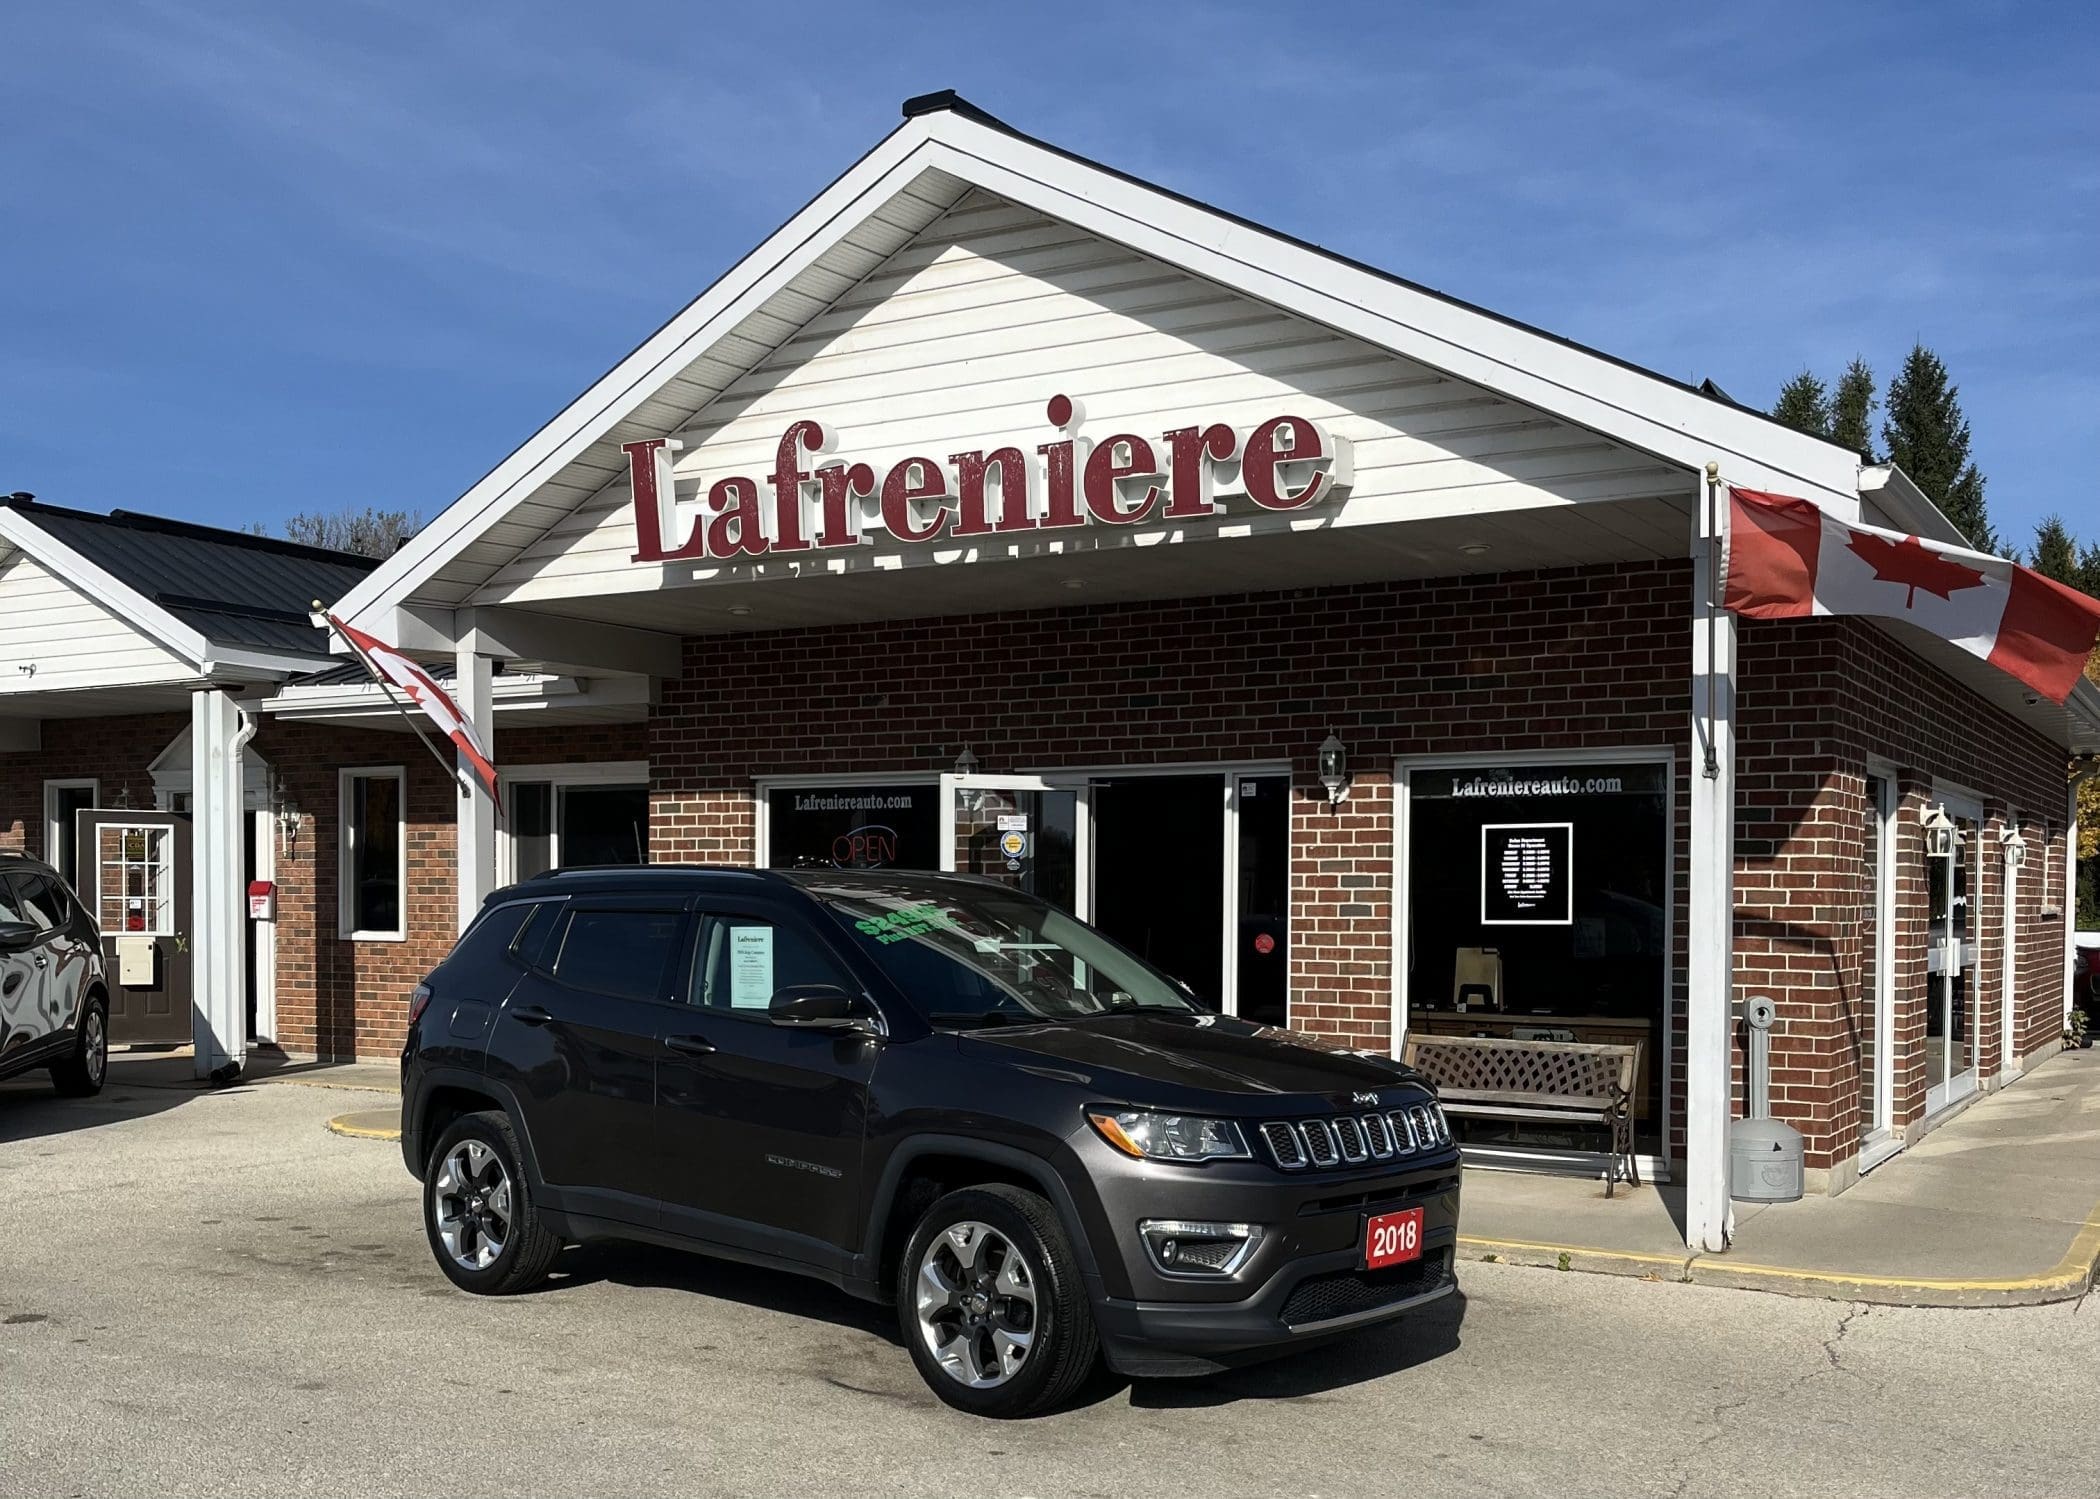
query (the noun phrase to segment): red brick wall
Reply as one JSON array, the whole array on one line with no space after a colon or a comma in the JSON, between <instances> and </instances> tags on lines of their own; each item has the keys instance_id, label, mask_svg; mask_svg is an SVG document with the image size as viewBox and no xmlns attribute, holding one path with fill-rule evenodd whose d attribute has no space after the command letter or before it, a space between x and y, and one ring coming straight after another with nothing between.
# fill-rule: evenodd
<instances>
[{"instance_id":1,"label":"red brick wall","mask_svg":"<svg viewBox=\"0 0 2100 1499\"><path fill-rule=\"evenodd\" d=\"M296 840L276 845L278 1041L287 1051L333 1057L385 1058L398 1050L405 1029L407 997L417 981L448 951L456 925L454 830L457 792L443 767L407 732L350 729L262 718L253 745L301 812ZM0 755L0 845L43 854L43 780L98 776L105 805L125 790L133 807L152 808L155 794L148 766L190 722L187 713L45 721L40 752ZM401 765L407 773L409 939L399 942L337 939L338 771L356 765ZM499 765L640 761L645 754L643 724L499 728L495 747Z\"/></svg>"},{"instance_id":2,"label":"red brick wall","mask_svg":"<svg viewBox=\"0 0 2100 1499\"><path fill-rule=\"evenodd\" d=\"M755 855L754 778L771 774L947 770L967 744L985 771L1286 759L1293 765L1291 986L1295 1021L1381 1047L1391 1039L1392 761L1400 755L1679 745L1686 739L1689 569L1684 564L1655 564L1178 601L1139 603L688 640L683 681L666 685L648 735L653 774L652 857L748 863ZM1316 748L1331 728L1346 742L1355 779L1347 801L1331 810L1315 775Z\"/></svg>"},{"instance_id":3,"label":"red brick wall","mask_svg":"<svg viewBox=\"0 0 2100 1499\"><path fill-rule=\"evenodd\" d=\"M1920 818L1936 780L1965 788L1983 801L1981 888L1973 892L1982 952L1971 1001L1986 1082L2002 1067L2003 872L1998 839L2009 805L2018 807L2035 846L2015 897L2017 1050L2039 1049L2060 1032L2063 922L2042 918L2040 823L2055 817L2053 867L2061 868L2064 754L1864 621L1743 622L1738 698L1737 993L1767 993L1780 1003L1783 1028L1774 1047L1774 1113L1805 1131L1810 1165L1831 1166L1859 1149L1864 1111L1861 1030L1873 1020L1866 772L1869 755L1895 766L1900 802L1892 856L1897 870L1893 1120L1898 1128L1921 1117L1925 1107L1927 881Z\"/></svg>"},{"instance_id":4,"label":"red brick wall","mask_svg":"<svg viewBox=\"0 0 2100 1499\"><path fill-rule=\"evenodd\" d=\"M46 721L42 725L42 749L34 752L0 753L0 847L17 848L38 857L45 857L43 782L47 779L98 778L103 805L114 805L120 793L128 794L130 807L150 810L155 804L153 783L147 768L189 724L188 712Z\"/></svg>"}]
</instances>

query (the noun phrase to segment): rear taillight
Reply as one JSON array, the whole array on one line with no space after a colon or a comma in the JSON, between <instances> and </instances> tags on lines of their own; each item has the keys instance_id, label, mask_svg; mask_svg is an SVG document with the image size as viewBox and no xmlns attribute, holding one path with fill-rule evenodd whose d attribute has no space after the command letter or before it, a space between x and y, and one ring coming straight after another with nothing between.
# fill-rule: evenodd
<instances>
[{"instance_id":1,"label":"rear taillight","mask_svg":"<svg viewBox=\"0 0 2100 1499\"><path fill-rule=\"evenodd\" d=\"M411 996L407 1023L412 1027L417 1023L427 1007L433 995L430 985L426 982L417 984Z\"/></svg>"}]
</instances>

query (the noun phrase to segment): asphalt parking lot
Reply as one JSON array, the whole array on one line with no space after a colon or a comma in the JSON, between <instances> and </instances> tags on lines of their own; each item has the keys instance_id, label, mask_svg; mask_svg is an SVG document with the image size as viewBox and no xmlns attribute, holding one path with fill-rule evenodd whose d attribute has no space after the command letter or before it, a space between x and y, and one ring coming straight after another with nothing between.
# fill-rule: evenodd
<instances>
[{"instance_id":1,"label":"asphalt parking lot","mask_svg":"<svg viewBox=\"0 0 2100 1499\"><path fill-rule=\"evenodd\" d=\"M455 1293L431 1263L394 1145L327 1134L324 1119L384 1097L278 1084L214 1094L122 1087L86 1104L54 1099L38 1077L0 1088L0 1493L13 1494L883 1494L1455 1494L1746 1495L2100 1494L2100 1310L2077 1304L1980 1312L1870 1308L1484 1264L1464 1267L1464 1297L1412 1322L1320 1353L1198 1382L1098 1383L1077 1407L1030 1423L986 1423L948 1411L923 1388L881 1311L791 1278L641 1249L575 1250L544 1292L500 1303Z\"/></svg>"}]
</instances>

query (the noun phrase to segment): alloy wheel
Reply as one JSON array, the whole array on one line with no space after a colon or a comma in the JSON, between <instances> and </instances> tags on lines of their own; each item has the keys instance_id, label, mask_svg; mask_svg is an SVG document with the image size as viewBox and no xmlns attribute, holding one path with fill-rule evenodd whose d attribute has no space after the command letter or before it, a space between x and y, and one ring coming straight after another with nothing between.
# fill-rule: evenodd
<instances>
[{"instance_id":1,"label":"alloy wheel","mask_svg":"<svg viewBox=\"0 0 2100 1499\"><path fill-rule=\"evenodd\" d=\"M459 1142L445 1157L432 1189L439 1235L449 1256L464 1270L487 1270L503 1253L510 1240L512 1225L512 1185L501 1160L487 1144L474 1138Z\"/></svg>"},{"instance_id":2,"label":"alloy wheel","mask_svg":"<svg viewBox=\"0 0 2100 1499\"><path fill-rule=\"evenodd\" d=\"M84 1065L89 1081L99 1087L104 1078L107 1059L107 1044L106 1025L100 1008L90 1006L85 1024Z\"/></svg>"},{"instance_id":3,"label":"alloy wheel","mask_svg":"<svg viewBox=\"0 0 2100 1499\"><path fill-rule=\"evenodd\" d=\"M915 1296L920 1336L940 1367L953 1379L972 1389L989 1389L1005 1384L1023 1369L1037 1334L1037 1277L1025 1257L1002 1232L980 1221L965 1221L950 1225L936 1236L923 1254L917 1275Z\"/></svg>"}]
</instances>

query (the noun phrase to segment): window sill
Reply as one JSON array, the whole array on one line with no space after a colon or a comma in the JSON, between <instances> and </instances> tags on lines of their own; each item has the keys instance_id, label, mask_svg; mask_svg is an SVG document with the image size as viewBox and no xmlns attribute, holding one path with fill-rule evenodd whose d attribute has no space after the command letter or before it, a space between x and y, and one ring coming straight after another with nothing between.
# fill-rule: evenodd
<instances>
[{"instance_id":1,"label":"window sill","mask_svg":"<svg viewBox=\"0 0 2100 1499\"><path fill-rule=\"evenodd\" d=\"M404 931L354 931L340 936L339 940L356 943L405 942L408 934Z\"/></svg>"}]
</instances>

